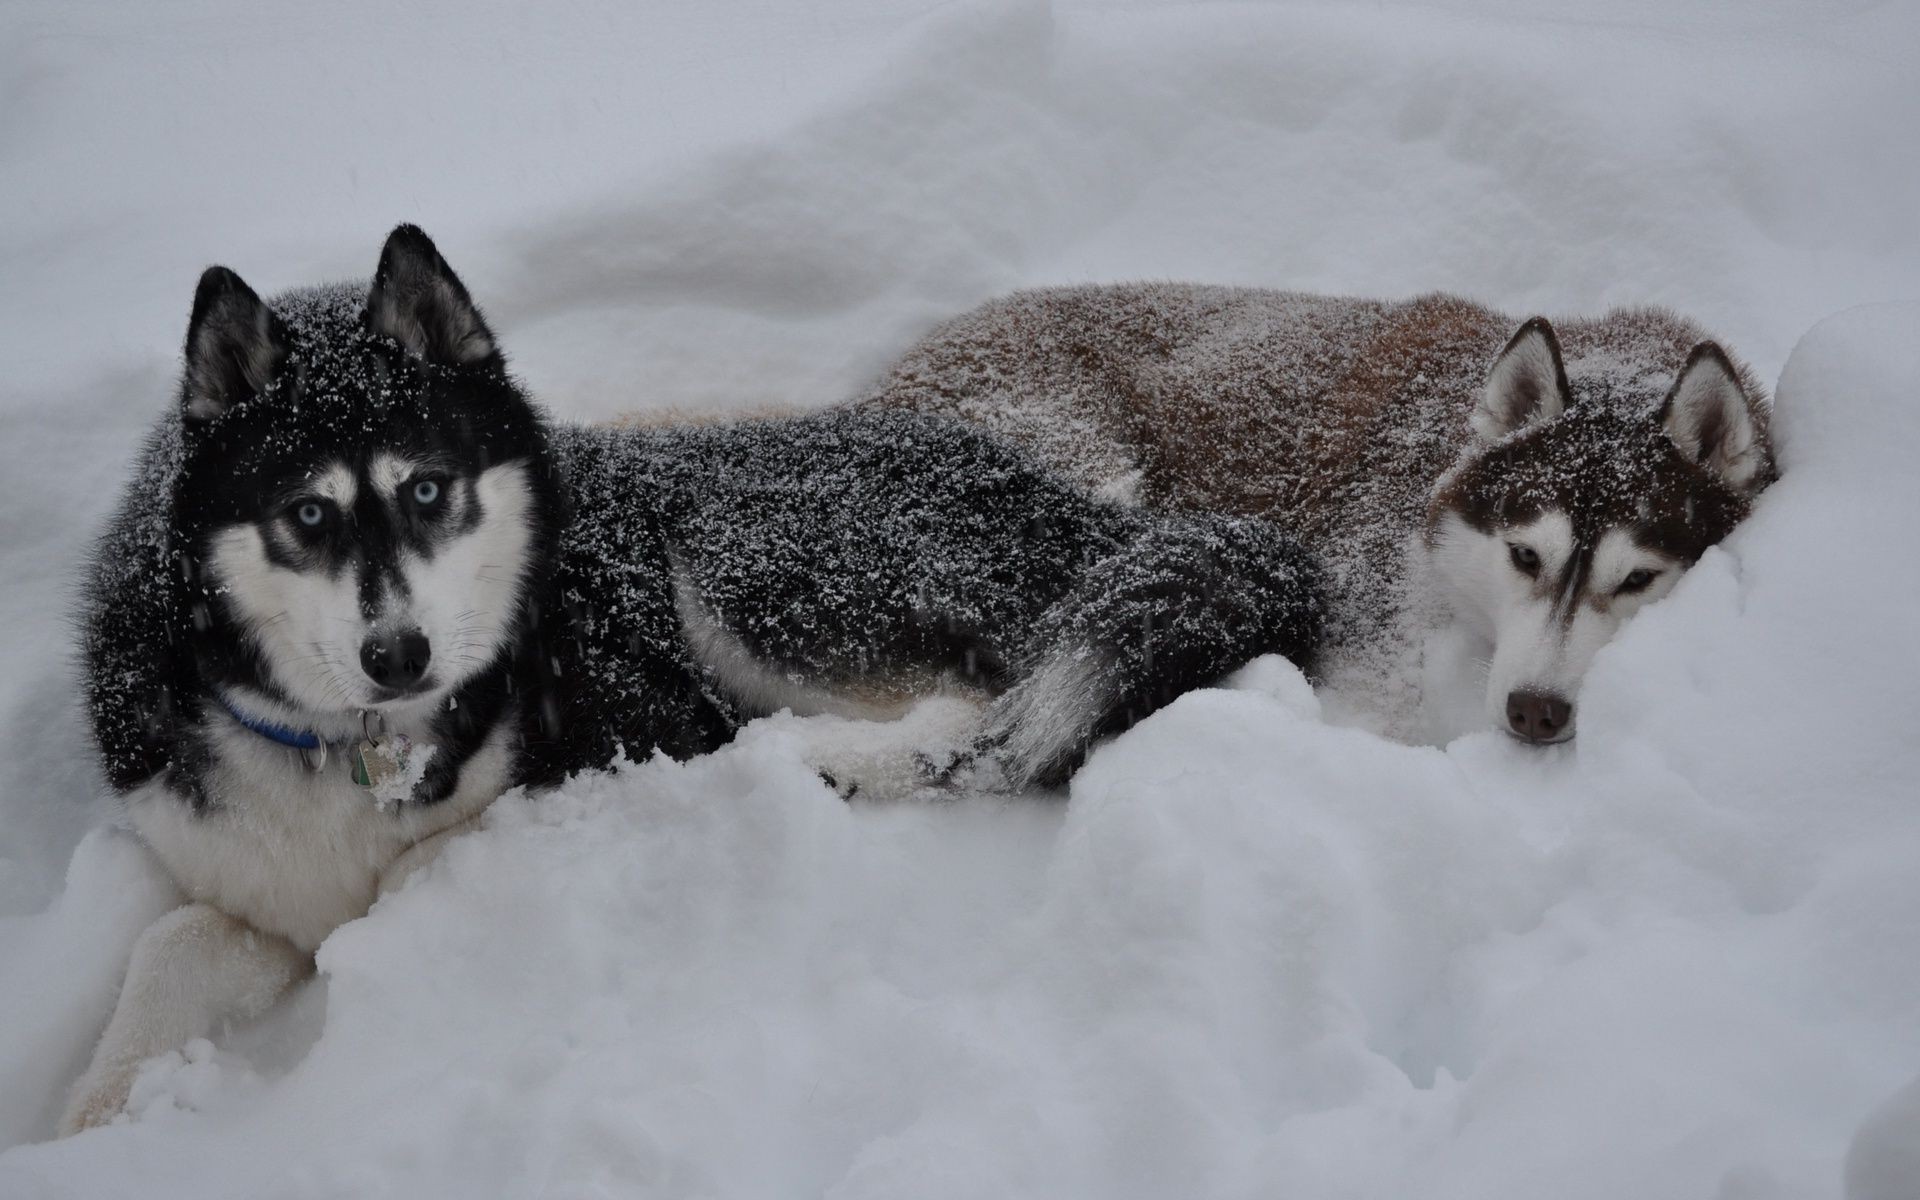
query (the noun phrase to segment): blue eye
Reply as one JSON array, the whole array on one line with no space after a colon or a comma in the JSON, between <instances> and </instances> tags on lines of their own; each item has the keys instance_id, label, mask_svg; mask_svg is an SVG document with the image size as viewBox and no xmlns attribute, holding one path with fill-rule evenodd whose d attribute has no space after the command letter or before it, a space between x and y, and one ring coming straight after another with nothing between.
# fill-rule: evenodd
<instances>
[{"instance_id":1,"label":"blue eye","mask_svg":"<svg viewBox=\"0 0 1920 1200\"><path fill-rule=\"evenodd\" d=\"M417 482L413 489L413 498L416 504L424 507L433 505L439 500L441 493L441 488L438 482L430 479L425 479Z\"/></svg>"},{"instance_id":2,"label":"blue eye","mask_svg":"<svg viewBox=\"0 0 1920 1200\"><path fill-rule=\"evenodd\" d=\"M318 527L324 522L326 514L322 505L313 501L301 503L295 513L302 525L309 527Z\"/></svg>"},{"instance_id":3,"label":"blue eye","mask_svg":"<svg viewBox=\"0 0 1920 1200\"><path fill-rule=\"evenodd\" d=\"M1617 590L1619 594L1631 594L1643 591L1648 587L1661 572L1648 569L1637 569L1626 576Z\"/></svg>"}]
</instances>

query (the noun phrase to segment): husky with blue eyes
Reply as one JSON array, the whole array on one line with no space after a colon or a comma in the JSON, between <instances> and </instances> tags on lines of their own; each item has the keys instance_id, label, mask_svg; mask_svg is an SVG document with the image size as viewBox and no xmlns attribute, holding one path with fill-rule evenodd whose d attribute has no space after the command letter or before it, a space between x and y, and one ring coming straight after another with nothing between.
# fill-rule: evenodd
<instances>
[{"instance_id":1,"label":"husky with blue eyes","mask_svg":"<svg viewBox=\"0 0 1920 1200\"><path fill-rule=\"evenodd\" d=\"M1518 322L1454 295L1395 302L1180 283L1033 290L992 302L937 329L893 367L865 403L956 416L1023 444L1082 486L1131 497L1147 509L1259 515L1297 534L1327 569L1328 625L1319 660L1330 712L1396 737L1426 741L1490 724L1533 746L1562 743L1575 736L1578 686L1597 652L1633 613L1669 592L1685 570L1740 522L1774 475L1766 395L1748 371L1693 323L1662 309L1620 309L1595 319Z\"/></svg>"},{"instance_id":2,"label":"husky with blue eyes","mask_svg":"<svg viewBox=\"0 0 1920 1200\"><path fill-rule=\"evenodd\" d=\"M223 267L205 272L192 308L180 397L152 435L131 489L96 552L83 650L89 712L105 771L133 827L178 886L182 903L139 937L116 1008L66 1112L66 1132L111 1120L122 1109L140 1062L266 1006L310 966L313 949L515 785L542 786L628 758L710 751L751 718L779 709L884 718L935 689L978 696L978 726L939 767L940 779L1009 789L1063 782L1095 741L1262 653L1310 663L1320 624L1320 588L1311 559L1271 523L1230 517L1156 515L1096 498L1042 469L1023 451L962 424L911 412L851 412L683 428L575 428L548 421L508 374L493 332L427 236L405 225L388 238L372 283L298 290L266 302Z\"/></svg>"}]
</instances>

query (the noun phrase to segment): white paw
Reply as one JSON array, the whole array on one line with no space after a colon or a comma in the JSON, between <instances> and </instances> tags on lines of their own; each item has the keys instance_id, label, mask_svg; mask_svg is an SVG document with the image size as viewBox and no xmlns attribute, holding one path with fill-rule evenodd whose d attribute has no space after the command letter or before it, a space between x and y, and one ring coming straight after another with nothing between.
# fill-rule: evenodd
<instances>
[{"instance_id":1,"label":"white paw","mask_svg":"<svg viewBox=\"0 0 1920 1200\"><path fill-rule=\"evenodd\" d=\"M920 789L935 786L939 781L923 758L910 747L836 744L829 747L810 747L806 756L808 763L842 799L869 801L890 801L906 798Z\"/></svg>"},{"instance_id":2,"label":"white paw","mask_svg":"<svg viewBox=\"0 0 1920 1200\"><path fill-rule=\"evenodd\" d=\"M58 1125L58 1136L65 1137L96 1127L111 1123L125 1111L131 1090L138 1073L138 1063L130 1065L91 1070L74 1085L68 1108Z\"/></svg>"},{"instance_id":3,"label":"white paw","mask_svg":"<svg viewBox=\"0 0 1920 1200\"><path fill-rule=\"evenodd\" d=\"M831 718L810 718L805 725L805 759L843 798L884 801L901 799L941 783L940 771L957 760L977 732L981 713L976 703L953 697L936 697L923 701L903 717L891 722L870 722Z\"/></svg>"},{"instance_id":4,"label":"white paw","mask_svg":"<svg viewBox=\"0 0 1920 1200\"><path fill-rule=\"evenodd\" d=\"M942 775L948 786L961 791L1003 794L1019 790L999 750L991 747L958 760Z\"/></svg>"}]
</instances>

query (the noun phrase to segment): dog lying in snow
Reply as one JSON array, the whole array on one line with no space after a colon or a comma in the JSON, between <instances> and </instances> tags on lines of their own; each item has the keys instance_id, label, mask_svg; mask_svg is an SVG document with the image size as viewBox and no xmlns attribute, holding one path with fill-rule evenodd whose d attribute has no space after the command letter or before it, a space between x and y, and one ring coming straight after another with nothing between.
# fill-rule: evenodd
<instances>
[{"instance_id":1,"label":"dog lying in snow","mask_svg":"<svg viewBox=\"0 0 1920 1200\"><path fill-rule=\"evenodd\" d=\"M426 235L403 225L388 238L371 284L297 290L265 303L229 270L208 269L193 300L179 399L158 426L95 559L85 630L85 683L94 736L128 821L178 885L184 902L139 937L117 1005L62 1123L68 1133L118 1114L140 1062L266 1006L309 967L316 946L515 785L546 785L626 756L710 751L749 718L777 710L883 716L947 678L994 696L962 770L972 782L1017 787L1061 782L1097 738L1263 653L1309 661L1320 625L1321 599L1309 557L1273 523L1233 516L1155 514L1094 499L1036 465L1025 451L950 420L917 413L843 410L806 417L680 428L567 428L548 421L507 373L494 334Z\"/></svg>"},{"instance_id":2,"label":"dog lying in snow","mask_svg":"<svg viewBox=\"0 0 1920 1200\"><path fill-rule=\"evenodd\" d=\"M1031 291L993 302L936 330L894 367L864 403L956 416L1032 447L1047 463L1091 489L1132 496L1152 510L1261 515L1300 537L1326 566L1329 612L1319 674L1337 693L1368 699L1361 720L1397 737L1433 736L1415 681L1445 692L1441 645L1424 632L1450 624L1471 639L1461 655L1485 663L1483 719L1533 745L1573 738L1578 687L1595 653L1632 614L1670 591L1684 571L1746 516L1756 496L1774 477L1766 397L1747 369L1687 320L1658 309L1618 310L1596 320L1516 322L1465 300L1439 294L1399 303L1189 285L1144 284Z\"/></svg>"}]
</instances>

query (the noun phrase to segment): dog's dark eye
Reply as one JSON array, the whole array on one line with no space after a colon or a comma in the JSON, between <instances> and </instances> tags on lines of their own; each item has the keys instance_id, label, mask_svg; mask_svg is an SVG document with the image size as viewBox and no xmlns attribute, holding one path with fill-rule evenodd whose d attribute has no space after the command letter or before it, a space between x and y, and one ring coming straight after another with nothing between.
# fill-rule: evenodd
<instances>
[{"instance_id":1,"label":"dog's dark eye","mask_svg":"<svg viewBox=\"0 0 1920 1200\"><path fill-rule=\"evenodd\" d=\"M412 497L415 504L423 508L431 508L440 501L443 489L440 483L433 479L422 479L413 484Z\"/></svg>"},{"instance_id":2,"label":"dog's dark eye","mask_svg":"<svg viewBox=\"0 0 1920 1200\"><path fill-rule=\"evenodd\" d=\"M1540 559L1536 551L1529 547L1516 543L1510 545L1510 558L1515 568L1529 577L1537 576L1540 566Z\"/></svg>"},{"instance_id":3,"label":"dog's dark eye","mask_svg":"<svg viewBox=\"0 0 1920 1200\"><path fill-rule=\"evenodd\" d=\"M298 503L294 508L294 515L300 524L309 528L317 528L325 523L327 515L326 507L318 501L309 500Z\"/></svg>"},{"instance_id":4,"label":"dog's dark eye","mask_svg":"<svg viewBox=\"0 0 1920 1200\"><path fill-rule=\"evenodd\" d=\"M1627 575L1617 589L1617 594L1631 594L1644 591L1659 575L1660 571L1645 569L1637 569Z\"/></svg>"}]
</instances>

